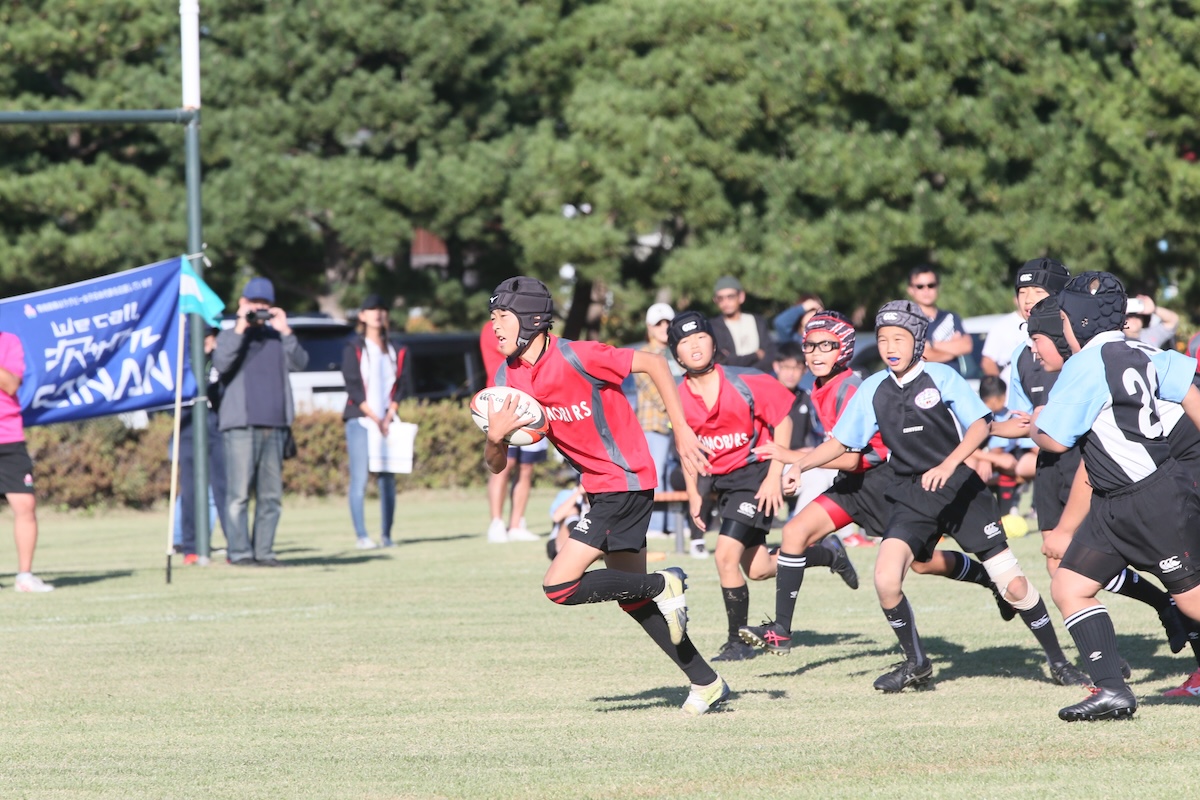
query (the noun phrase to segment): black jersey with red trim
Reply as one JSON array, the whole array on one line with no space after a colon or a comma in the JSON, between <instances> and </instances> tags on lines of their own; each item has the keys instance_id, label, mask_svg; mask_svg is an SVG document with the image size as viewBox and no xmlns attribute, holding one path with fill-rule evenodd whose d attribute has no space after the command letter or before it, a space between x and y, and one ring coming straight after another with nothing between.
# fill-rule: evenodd
<instances>
[{"instance_id":1,"label":"black jersey with red trim","mask_svg":"<svg viewBox=\"0 0 1200 800\"><path fill-rule=\"evenodd\" d=\"M511 359L498 368L495 378L496 385L513 387L531 395L544 407L549 424L549 438L559 451L581 474L581 483L588 493L653 490L657 485L656 470L645 437L632 407L621 389L621 382L631 373L634 351L589 341L571 341L549 334L545 354L531 365L521 359Z\"/></svg>"}]
</instances>

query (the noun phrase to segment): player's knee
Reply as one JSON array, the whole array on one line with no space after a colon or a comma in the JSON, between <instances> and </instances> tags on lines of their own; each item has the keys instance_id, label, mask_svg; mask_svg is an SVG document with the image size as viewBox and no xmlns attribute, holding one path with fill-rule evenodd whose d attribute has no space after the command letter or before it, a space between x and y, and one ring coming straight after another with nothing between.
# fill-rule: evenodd
<instances>
[{"instance_id":1,"label":"player's knee","mask_svg":"<svg viewBox=\"0 0 1200 800\"><path fill-rule=\"evenodd\" d=\"M1018 611L1033 609L1040 600L1040 595L1023 573L1015 555L1008 549L984 561L983 565L989 576L1002 596Z\"/></svg>"},{"instance_id":2,"label":"player's knee","mask_svg":"<svg viewBox=\"0 0 1200 800\"><path fill-rule=\"evenodd\" d=\"M543 585L543 590L547 598L553 602L560 605L566 605L573 604L572 599L576 593L580 585L580 581L577 580L551 586L547 585Z\"/></svg>"}]
</instances>

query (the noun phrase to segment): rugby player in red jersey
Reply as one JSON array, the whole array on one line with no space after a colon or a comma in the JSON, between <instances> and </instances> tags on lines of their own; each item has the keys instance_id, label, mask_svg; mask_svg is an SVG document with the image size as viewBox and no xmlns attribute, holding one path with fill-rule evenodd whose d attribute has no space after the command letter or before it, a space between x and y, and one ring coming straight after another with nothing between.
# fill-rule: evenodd
<instances>
[{"instance_id":1,"label":"rugby player in red jersey","mask_svg":"<svg viewBox=\"0 0 1200 800\"><path fill-rule=\"evenodd\" d=\"M535 398L544 408L549 424L548 438L579 473L590 506L554 558L542 582L545 595L556 604L571 605L617 601L689 678L691 688L682 710L691 715L704 714L728 698L729 686L701 657L687 635L686 574L677 567L646 574L646 538L656 485L656 470L639 423L620 386L631 371L648 374L661 395L673 425L677 450L686 469L705 474L710 468L703 448L686 424L669 366L663 356L596 343L565 340L550 333L553 305L549 289L535 278L520 276L501 282L490 299L491 320L506 362L496 371L495 384L520 389ZM506 465L508 448L505 437L523 425L512 397L503 406L491 409L484 457L491 472L499 472ZM607 569L587 569L602 557Z\"/></svg>"},{"instance_id":2,"label":"rugby player in red jersey","mask_svg":"<svg viewBox=\"0 0 1200 800\"><path fill-rule=\"evenodd\" d=\"M749 595L745 577L760 581L775 576L775 564L766 547L766 537L776 512L785 505L781 485L782 463L758 456L752 449L773 439L790 442L792 427L790 412L796 396L778 380L753 368L717 365L714 337L708 319L694 311L686 311L673 318L668 329L668 345L686 373L680 384L679 394L687 424L711 453L711 480L685 473L691 516L701 531L707 527L701 515L702 495L714 490L721 522L715 558L728 620L728 637L714 661L753 659L757 651L739 638L738 631L747 624ZM831 566L853 588L857 588L857 577L843 548L809 547L810 564Z\"/></svg>"}]
</instances>

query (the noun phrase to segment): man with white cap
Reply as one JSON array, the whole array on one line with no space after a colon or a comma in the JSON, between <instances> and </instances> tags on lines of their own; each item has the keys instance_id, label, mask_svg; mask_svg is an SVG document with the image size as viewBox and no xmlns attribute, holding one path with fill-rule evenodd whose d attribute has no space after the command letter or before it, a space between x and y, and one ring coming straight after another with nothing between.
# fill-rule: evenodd
<instances>
[{"instance_id":1,"label":"man with white cap","mask_svg":"<svg viewBox=\"0 0 1200 800\"><path fill-rule=\"evenodd\" d=\"M675 460L673 437L665 405L655 385L645 374L635 372L632 376L636 391L635 410L637 418L645 434L651 455L656 467L659 487L668 486L669 465ZM658 302L650 306L646 314L647 341L635 348L666 357L668 353L667 339L669 322L675 318L675 311L668 303ZM647 537L665 537L666 511L660 508L652 513ZM676 379L682 376L682 370L672 357L667 360Z\"/></svg>"}]
</instances>

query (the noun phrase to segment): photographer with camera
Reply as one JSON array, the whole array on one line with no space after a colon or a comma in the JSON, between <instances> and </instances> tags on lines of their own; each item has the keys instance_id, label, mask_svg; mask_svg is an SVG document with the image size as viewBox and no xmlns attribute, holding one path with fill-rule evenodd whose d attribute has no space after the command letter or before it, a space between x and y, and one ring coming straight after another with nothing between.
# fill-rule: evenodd
<instances>
[{"instance_id":1,"label":"photographer with camera","mask_svg":"<svg viewBox=\"0 0 1200 800\"><path fill-rule=\"evenodd\" d=\"M290 328L285 311L275 305L274 286L268 278L251 278L238 301L236 325L219 333L213 358L223 389L218 421L225 450L229 529L227 533L229 563L238 566L281 566L272 547L282 506L282 466L285 444L295 414L288 372L304 370L309 359ZM253 532L249 529L248 510L251 491L256 496Z\"/></svg>"}]
</instances>

